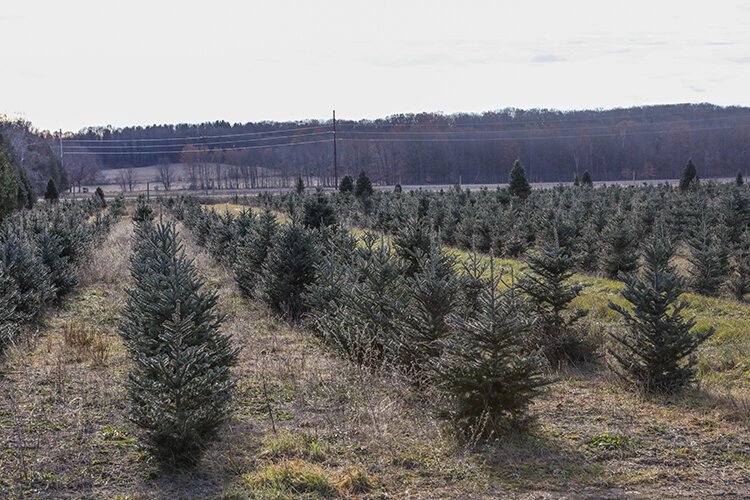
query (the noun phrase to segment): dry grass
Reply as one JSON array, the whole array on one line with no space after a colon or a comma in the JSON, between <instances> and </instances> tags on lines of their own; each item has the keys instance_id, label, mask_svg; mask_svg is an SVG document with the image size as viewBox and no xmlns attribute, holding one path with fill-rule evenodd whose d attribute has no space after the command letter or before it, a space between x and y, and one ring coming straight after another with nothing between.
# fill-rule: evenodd
<instances>
[{"instance_id":1,"label":"dry grass","mask_svg":"<svg viewBox=\"0 0 750 500\"><path fill-rule=\"evenodd\" d=\"M3 363L0 433L3 457L0 463L0 487L6 496L158 498L286 498L293 495L309 497L533 498L584 497L590 498L706 496L744 496L750 493L750 429L735 398L726 398L719 387L703 387L674 398L645 398L620 387L603 372L569 371L555 374L558 379L531 407L535 419L528 431L512 434L483 445L458 440L432 412L441 399L428 392L420 392L391 373L363 370L335 356L307 332L276 320L263 306L243 300L227 270L219 268L181 231L199 270L220 293L220 307L229 316L224 328L242 348L237 376L236 413L196 470L170 475L161 474L137 441L138 431L126 420L127 406L124 390L128 361L114 327L127 279L129 221L116 227L107 245L119 246L123 251L98 250L90 265L98 269L108 259L117 259L103 269L66 303L37 340L13 351ZM100 365L76 351L90 335L77 332L83 321L108 341L108 358Z\"/></svg>"}]
</instances>

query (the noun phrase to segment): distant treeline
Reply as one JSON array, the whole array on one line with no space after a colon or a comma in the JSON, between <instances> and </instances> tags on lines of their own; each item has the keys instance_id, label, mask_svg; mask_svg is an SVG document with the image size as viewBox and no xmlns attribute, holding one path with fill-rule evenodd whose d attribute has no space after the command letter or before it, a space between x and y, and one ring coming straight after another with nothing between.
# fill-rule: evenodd
<instances>
[{"instance_id":1,"label":"distant treeline","mask_svg":"<svg viewBox=\"0 0 750 500\"><path fill-rule=\"evenodd\" d=\"M750 166L750 108L716 106L708 104L678 104L607 110L573 111L507 109L479 114L451 114L427 113L394 115L380 120L337 121L338 176L366 170L376 183L434 184L506 182L515 159L521 159L532 182L572 181L574 174L589 171L596 181L678 178L689 157L705 177L732 177ZM82 154L68 156L73 163L77 157L95 161L101 168L125 168L171 163L220 163L273 170L282 177L317 177L330 184L334 176L332 121L310 121L233 124L222 122L122 128L94 127L66 137L66 151Z\"/></svg>"}]
</instances>

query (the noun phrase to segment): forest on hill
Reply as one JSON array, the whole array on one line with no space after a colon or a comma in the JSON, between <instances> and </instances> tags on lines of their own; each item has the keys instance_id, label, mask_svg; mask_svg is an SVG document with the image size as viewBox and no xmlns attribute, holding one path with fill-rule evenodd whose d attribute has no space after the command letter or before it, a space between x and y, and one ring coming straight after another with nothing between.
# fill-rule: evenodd
<instances>
[{"instance_id":1,"label":"forest on hill","mask_svg":"<svg viewBox=\"0 0 750 500\"><path fill-rule=\"evenodd\" d=\"M750 164L750 108L717 106L709 104L677 104L602 110L575 111L507 109L476 114L448 114L436 113L402 114L374 120L337 120L336 129L338 177L366 170L376 184L504 183L515 160L520 158L531 182L566 182L588 170L598 181L666 179L678 177L689 157L706 178L732 177ZM333 121L308 120L292 122L262 122L233 124L223 121L195 124L137 126L121 128L92 127L64 136L65 162L71 172L179 163L237 165L239 175L253 176L252 170L272 169L283 178L316 177L324 184L334 185Z\"/></svg>"}]
</instances>

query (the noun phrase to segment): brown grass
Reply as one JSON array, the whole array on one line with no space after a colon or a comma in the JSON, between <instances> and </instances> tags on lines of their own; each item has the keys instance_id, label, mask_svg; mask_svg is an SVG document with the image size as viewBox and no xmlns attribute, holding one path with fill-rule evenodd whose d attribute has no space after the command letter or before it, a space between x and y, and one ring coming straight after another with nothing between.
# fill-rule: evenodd
<instances>
[{"instance_id":1,"label":"brown grass","mask_svg":"<svg viewBox=\"0 0 750 500\"><path fill-rule=\"evenodd\" d=\"M138 442L138 430L126 420L127 406L124 384L129 363L114 327L127 279L129 221L115 227L108 243L124 251L98 250L91 262L94 277L53 317L39 339L11 352L2 365L0 423L3 459L0 463L0 489L8 496L162 498L166 497L285 498L289 496L464 498L577 498L742 496L750 494L750 433L740 405L708 386L675 397L647 398L620 387L605 371L567 371L554 374L558 379L530 408L535 420L529 428L481 445L457 439L433 413L440 400L435 394L419 391L389 371L365 371L335 356L308 332L278 321L261 305L243 300L226 269L218 268L204 252L196 248L185 229L181 232L200 271L220 293L220 307L229 316L224 328L242 348L237 376L236 413L196 470L170 475L161 474ZM88 337L76 332L84 321L108 342L108 358L99 366L85 356L70 356ZM99 267L110 258L111 266Z\"/></svg>"}]
</instances>

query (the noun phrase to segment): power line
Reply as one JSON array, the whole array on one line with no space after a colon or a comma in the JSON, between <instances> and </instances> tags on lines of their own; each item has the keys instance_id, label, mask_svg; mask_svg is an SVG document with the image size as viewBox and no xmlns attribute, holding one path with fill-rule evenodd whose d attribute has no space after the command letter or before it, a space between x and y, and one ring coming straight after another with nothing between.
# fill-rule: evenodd
<instances>
[{"instance_id":1,"label":"power line","mask_svg":"<svg viewBox=\"0 0 750 500\"><path fill-rule=\"evenodd\" d=\"M276 134L323 128L327 128L329 125L317 125L319 126L300 127L260 132L252 132L232 134L210 135L186 136L174 138L169 138L115 139L63 139L67 142L101 143L112 142L156 142L179 141L199 141L205 138L211 139L216 138L236 137L245 136L254 136L266 134Z\"/></svg>"},{"instance_id":2,"label":"power line","mask_svg":"<svg viewBox=\"0 0 750 500\"><path fill-rule=\"evenodd\" d=\"M187 144L158 144L154 145L150 144L143 145L133 144L101 145L68 145L69 148L74 148L85 149L95 154L97 150L109 150L118 149L124 153L128 153L127 148L137 148L141 149L148 148L182 148L186 146L198 145L202 147L205 146L246 143L281 140L322 135L332 133L329 131L271 137L254 138L220 141L191 143ZM178 149L173 152L181 152Z\"/></svg>"},{"instance_id":3,"label":"power line","mask_svg":"<svg viewBox=\"0 0 750 500\"><path fill-rule=\"evenodd\" d=\"M143 155L148 154L150 155L184 153L208 153L222 151L247 150L268 148L289 147L313 144L331 143L334 139L325 139L323 140L304 141L294 143L248 146L225 148L218 148L208 149L210 148L179 151L139 151L117 152L108 151L102 152L66 152L66 155Z\"/></svg>"}]
</instances>

